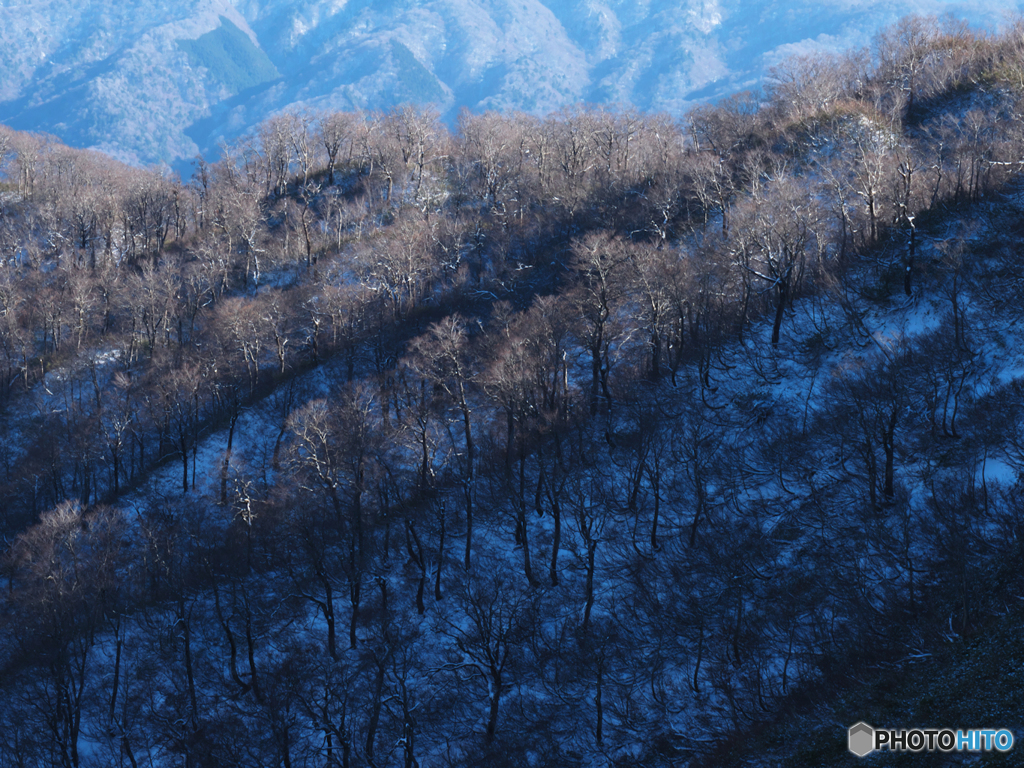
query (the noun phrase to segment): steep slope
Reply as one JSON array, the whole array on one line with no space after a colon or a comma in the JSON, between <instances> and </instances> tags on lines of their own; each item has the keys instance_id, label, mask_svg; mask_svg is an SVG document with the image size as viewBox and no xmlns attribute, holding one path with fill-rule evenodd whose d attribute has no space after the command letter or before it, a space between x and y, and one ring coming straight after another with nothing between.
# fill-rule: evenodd
<instances>
[{"instance_id":1,"label":"steep slope","mask_svg":"<svg viewBox=\"0 0 1024 768\"><path fill-rule=\"evenodd\" d=\"M954 680L968 681L980 704L947 719L935 705L962 699L966 686L899 689L891 707L843 706L816 744L780 740L776 763L806 748L805 766L839 764L844 724L1007 726L1020 696L982 657L948 652L1001 619L1024 591L1018 574L1024 510L1024 327L1021 295L1023 54L1011 38L951 40L931 31L911 122L899 119L907 97L882 65L815 108L817 83L805 82L753 116L732 101L697 114L689 138L683 124L595 109L538 121L489 114L467 119L459 141L412 110L366 119L337 115L342 158L280 163L289 126L235 146L195 184L184 185L1 129L0 256L0 644L0 765L370 765L696 768L695 759L773 713L793 690L869 675L882 662L959 655ZM231 28L195 43L206 62L231 47ZM690 142L732 148L729 155L673 150Z\"/></svg>"}]
</instances>

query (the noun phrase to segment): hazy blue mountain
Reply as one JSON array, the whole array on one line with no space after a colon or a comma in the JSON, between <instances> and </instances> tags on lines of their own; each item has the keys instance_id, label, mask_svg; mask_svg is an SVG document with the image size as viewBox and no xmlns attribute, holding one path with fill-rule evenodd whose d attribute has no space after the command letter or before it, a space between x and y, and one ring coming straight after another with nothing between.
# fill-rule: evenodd
<instances>
[{"instance_id":1,"label":"hazy blue mountain","mask_svg":"<svg viewBox=\"0 0 1024 768\"><path fill-rule=\"evenodd\" d=\"M51 132L72 145L94 147L135 163L179 163L200 152L215 153L218 140L235 137L268 116L286 109L376 109L407 101L433 104L449 118L461 108L519 110L541 114L578 102L610 103L681 114L690 104L757 84L765 66L785 55L815 47L839 48L868 44L874 32L904 13L956 13L976 23L995 25L1024 2L1001 0L972 4L930 0L818 0L252 0L110 1L98 0L3 1L0 5L0 121L21 129Z\"/></svg>"}]
</instances>

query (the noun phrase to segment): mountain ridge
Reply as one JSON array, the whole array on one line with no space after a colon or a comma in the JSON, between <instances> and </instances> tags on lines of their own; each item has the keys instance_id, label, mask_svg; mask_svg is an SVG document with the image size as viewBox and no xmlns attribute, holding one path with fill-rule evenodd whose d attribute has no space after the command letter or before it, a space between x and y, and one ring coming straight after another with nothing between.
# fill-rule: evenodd
<instances>
[{"instance_id":1,"label":"mountain ridge","mask_svg":"<svg viewBox=\"0 0 1024 768\"><path fill-rule=\"evenodd\" d=\"M183 169L196 154L215 155L219 144L284 111L385 109L404 102L431 103L449 121L463 108L546 114L575 103L602 103L680 115L694 104L758 85L766 67L786 55L816 48L839 49L869 43L873 33L904 13L951 13L990 27L1022 6L1018 1L998 0L977 8L943 0L897 3L887 0L817 4L808 1L668 0L629 3L618 0L398 0L387 2L320 0L300 5L276 0L192 0L179 4L129 2L113 10L94 0L83 4L54 0L47 3L0 7L0 121L17 129L47 132L74 146L99 149L136 165L159 164ZM227 23L250 39L253 50L220 68L205 66L190 51L209 35L231 36ZM270 78L268 64L281 75Z\"/></svg>"}]
</instances>

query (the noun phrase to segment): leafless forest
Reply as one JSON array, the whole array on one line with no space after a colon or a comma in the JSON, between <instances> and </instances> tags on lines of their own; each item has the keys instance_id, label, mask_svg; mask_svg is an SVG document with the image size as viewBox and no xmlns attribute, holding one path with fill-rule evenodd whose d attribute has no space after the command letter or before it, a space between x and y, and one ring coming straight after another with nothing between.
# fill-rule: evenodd
<instances>
[{"instance_id":1,"label":"leafless forest","mask_svg":"<svg viewBox=\"0 0 1024 768\"><path fill-rule=\"evenodd\" d=\"M405 766L682 766L714 763L716 750L796 697L826 700L863 660L900 659L967 636L1020 595L1024 410L1021 240L1024 235L1024 24L987 36L950 19L908 18L878 36L871 50L796 58L775 67L762 95L741 94L680 119L584 107L548 117L467 113L449 130L429 110L286 115L271 120L183 182L0 127L0 765L9 766Z\"/></svg>"}]
</instances>

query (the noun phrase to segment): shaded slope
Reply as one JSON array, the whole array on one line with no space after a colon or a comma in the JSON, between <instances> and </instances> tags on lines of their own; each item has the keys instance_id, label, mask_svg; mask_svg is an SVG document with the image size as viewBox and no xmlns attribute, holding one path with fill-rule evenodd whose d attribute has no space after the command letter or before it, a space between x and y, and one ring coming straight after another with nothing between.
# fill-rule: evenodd
<instances>
[{"instance_id":1,"label":"shaded slope","mask_svg":"<svg viewBox=\"0 0 1024 768\"><path fill-rule=\"evenodd\" d=\"M265 53L254 45L250 38L228 19L220 16L221 26L193 40L177 40L177 46L187 54L190 63L194 68L205 67L233 94L278 78L279 74Z\"/></svg>"}]
</instances>

